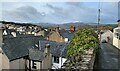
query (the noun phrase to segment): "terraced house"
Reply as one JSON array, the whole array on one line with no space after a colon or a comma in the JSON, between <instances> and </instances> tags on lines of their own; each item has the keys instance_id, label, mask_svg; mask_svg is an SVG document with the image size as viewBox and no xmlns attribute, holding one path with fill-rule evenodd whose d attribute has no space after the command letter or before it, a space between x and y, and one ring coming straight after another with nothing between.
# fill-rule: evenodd
<instances>
[{"instance_id":1,"label":"terraced house","mask_svg":"<svg viewBox=\"0 0 120 71\"><path fill-rule=\"evenodd\" d=\"M74 34L74 31L68 30L62 30L64 29L60 30L59 27L58 27L56 28L54 29L56 30L53 30L49 33L47 38L48 38L49 41L62 42L69 42L72 38Z\"/></svg>"},{"instance_id":2,"label":"terraced house","mask_svg":"<svg viewBox=\"0 0 120 71\"><path fill-rule=\"evenodd\" d=\"M50 47L46 42L46 45L42 48L44 49L40 49L39 40L42 40L40 39L42 38L33 36L29 37L28 36L26 37L4 37L3 39L2 34L1 32L1 36L0 40L2 44L1 43L0 52L0 70L5 69L18 69L29 70L44 69L51 69L52 67L52 56L50 52Z\"/></svg>"}]
</instances>

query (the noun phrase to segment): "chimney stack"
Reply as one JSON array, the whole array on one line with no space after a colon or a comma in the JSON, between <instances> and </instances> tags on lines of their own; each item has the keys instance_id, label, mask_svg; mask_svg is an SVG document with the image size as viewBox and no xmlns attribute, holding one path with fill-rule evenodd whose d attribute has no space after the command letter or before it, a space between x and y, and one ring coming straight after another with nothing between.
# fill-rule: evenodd
<instances>
[{"instance_id":1,"label":"chimney stack","mask_svg":"<svg viewBox=\"0 0 120 71\"><path fill-rule=\"evenodd\" d=\"M50 52L50 45L48 44L45 45L45 51L44 49L45 54L49 54Z\"/></svg>"},{"instance_id":2,"label":"chimney stack","mask_svg":"<svg viewBox=\"0 0 120 71\"><path fill-rule=\"evenodd\" d=\"M59 27L57 27L56 26L55 31L59 31Z\"/></svg>"},{"instance_id":3,"label":"chimney stack","mask_svg":"<svg viewBox=\"0 0 120 71\"><path fill-rule=\"evenodd\" d=\"M75 26L71 26L70 29L71 31L75 31Z\"/></svg>"}]
</instances>

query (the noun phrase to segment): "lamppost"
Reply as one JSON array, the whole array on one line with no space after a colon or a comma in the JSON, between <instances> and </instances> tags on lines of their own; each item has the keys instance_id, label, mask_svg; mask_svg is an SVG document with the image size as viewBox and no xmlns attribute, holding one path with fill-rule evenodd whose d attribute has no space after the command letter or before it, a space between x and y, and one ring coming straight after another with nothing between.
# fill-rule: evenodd
<instances>
[{"instance_id":1,"label":"lamppost","mask_svg":"<svg viewBox=\"0 0 120 71\"><path fill-rule=\"evenodd\" d=\"M100 9L98 9L98 30L99 40L101 43L101 35L100 24Z\"/></svg>"}]
</instances>

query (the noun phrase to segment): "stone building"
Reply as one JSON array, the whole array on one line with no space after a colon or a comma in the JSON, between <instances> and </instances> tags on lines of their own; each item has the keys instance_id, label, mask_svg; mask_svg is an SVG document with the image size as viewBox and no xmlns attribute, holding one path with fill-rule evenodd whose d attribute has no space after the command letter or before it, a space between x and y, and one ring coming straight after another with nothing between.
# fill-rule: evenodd
<instances>
[{"instance_id":1,"label":"stone building","mask_svg":"<svg viewBox=\"0 0 120 71\"><path fill-rule=\"evenodd\" d=\"M70 30L59 30L57 27L55 30L51 31L48 35L47 39L50 41L63 42L69 42L72 38L74 34L74 32Z\"/></svg>"}]
</instances>

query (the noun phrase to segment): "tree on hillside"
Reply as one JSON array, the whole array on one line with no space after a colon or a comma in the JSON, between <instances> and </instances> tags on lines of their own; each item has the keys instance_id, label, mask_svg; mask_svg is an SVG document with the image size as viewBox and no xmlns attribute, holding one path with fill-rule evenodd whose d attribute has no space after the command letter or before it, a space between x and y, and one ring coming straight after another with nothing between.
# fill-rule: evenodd
<instances>
[{"instance_id":1,"label":"tree on hillside","mask_svg":"<svg viewBox=\"0 0 120 71\"><path fill-rule=\"evenodd\" d=\"M91 48L98 48L99 46L99 40L97 35L94 30L93 30L89 28L83 28L85 29L81 29L76 32L75 35L71 41L68 47L68 52L67 50L68 56L68 58L70 58L78 53L83 53L84 51L85 50Z\"/></svg>"}]
</instances>

